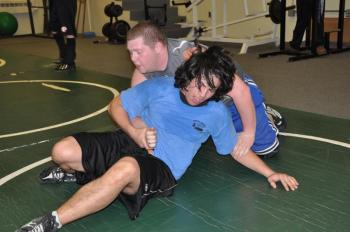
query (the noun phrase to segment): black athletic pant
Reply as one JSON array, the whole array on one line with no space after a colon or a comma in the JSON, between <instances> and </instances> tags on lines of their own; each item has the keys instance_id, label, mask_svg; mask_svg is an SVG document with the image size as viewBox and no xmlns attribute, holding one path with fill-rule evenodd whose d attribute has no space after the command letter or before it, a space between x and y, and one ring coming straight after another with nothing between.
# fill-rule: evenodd
<instances>
[{"instance_id":1,"label":"black athletic pant","mask_svg":"<svg viewBox=\"0 0 350 232\"><path fill-rule=\"evenodd\" d=\"M75 20L77 8L77 1L75 0L50 0L49 3L49 11L50 27L51 31L59 32L60 30L63 34L68 35L76 35ZM62 27L66 27L68 31L62 32L61 30Z\"/></svg>"},{"instance_id":2,"label":"black athletic pant","mask_svg":"<svg viewBox=\"0 0 350 232\"><path fill-rule=\"evenodd\" d=\"M77 8L77 0L49 0L49 8L50 28L53 33L55 41L58 46L59 50L59 57L62 62L66 64L73 64L76 57L76 51L75 53L76 46L75 39L76 35L75 20ZM66 36L74 37L72 38L63 38Z\"/></svg>"},{"instance_id":3,"label":"black athletic pant","mask_svg":"<svg viewBox=\"0 0 350 232\"><path fill-rule=\"evenodd\" d=\"M297 21L293 33L293 38L291 43L293 47L300 47L303 37L303 36L310 21L313 13L315 12L315 21L316 28L315 38L315 47L319 46L324 44L324 31L323 12L323 8L324 0L296 0L297 10Z\"/></svg>"}]
</instances>

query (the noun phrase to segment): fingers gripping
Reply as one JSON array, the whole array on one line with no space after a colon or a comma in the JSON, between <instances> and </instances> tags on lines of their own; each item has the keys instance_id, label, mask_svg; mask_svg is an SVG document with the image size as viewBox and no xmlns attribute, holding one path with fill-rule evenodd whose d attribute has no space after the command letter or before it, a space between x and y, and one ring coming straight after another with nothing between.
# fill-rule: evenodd
<instances>
[{"instance_id":1,"label":"fingers gripping","mask_svg":"<svg viewBox=\"0 0 350 232\"><path fill-rule=\"evenodd\" d=\"M148 128L146 132L146 140L147 144L150 149L154 149L156 145L157 140L157 136L156 129L154 128Z\"/></svg>"}]
</instances>

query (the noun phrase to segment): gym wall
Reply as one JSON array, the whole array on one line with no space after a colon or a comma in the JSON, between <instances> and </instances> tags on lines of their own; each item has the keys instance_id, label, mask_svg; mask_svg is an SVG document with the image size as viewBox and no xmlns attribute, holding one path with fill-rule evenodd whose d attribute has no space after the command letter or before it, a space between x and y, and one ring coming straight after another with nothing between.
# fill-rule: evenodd
<instances>
[{"instance_id":1,"label":"gym wall","mask_svg":"<svg viewBox=\"0 0 350 232\"><path fill-rule=\"evenodd\" d=\"M271 30L272 21L268 18L261 18L256 20L250 21L235 25L229 26L228 35L233 38L240 38L248 36L252 33L259 34ZM244 17L244 9L243 0L227 0L228 6L227 17L227 21L234 20ZM211 10L211 1L208 0L204 0L198 8L198 19L206 21L205 26L210 26L210 20L209 13ZM286 12L286 41L291 40L296 21L296 13L290 15ZM256 13L263 10L261 0L247 0L248 6L250 13ZM332 27L337 19L339 13L329 13L327 12L325 16L325 28ZM216 6L217 24L222 23L222 18L223 0L216 0ZM339 6L339 0L325 0L326 10L338 10ZM192 12L188 13L185 7L179 7L179 11L181 15L186 15L188 24L192 22ZM349 19L345 19L344 33L350 33ZM286 5L288 6L297 4L295 0L287 0ZM345 0L345 9L350 9L350 0ZM350 35L345 34L345 42ZM222 33L219 29L217 33ZM277 33L279 33L279 26L278 29Z\"/></svg>"},{"instance_id":2,"label":"gym wall","mask_svg":"<svg viewBox=\"0 0 350 232\"><path fill-rule=\"evenodd\" d=\"M90 2L90 7L91 11L90 15L91 15L91 24L92 31L96 33L96 35L101 36L103 36L101 31L103 26L106 22L109 22L109 17L106 16L104 12L104 7L108 4L112 2L111 0L86 0ZM132 21L129 19L130 15L128 11L123 11L122 15L118 17L118 19L127 21L130 25L131 27L135 25L137 23L136 21ZM89 23L85 23L85 31L89 31L88 24ZM116 2L116 4L118 4L122 6L121 2Z\"/></svg>"},{"instance_id":3,"label":"gym wall","mask_svg":"<svg viewBox=\"0 0 350 232\"><path fill-rule=\"evenodd\" d=\"M86 0L90 8L90 20L88 17L88 12L86 12L85 25L84 32L91 31L102 37L101 27L110 19L104 14L104 7L113 0ZM228 31L228 36L235 38L240 38L248 36L253 33L258 34L270 31L273 24L269 18L261 18L256 20L246 22L241 24L229 26ZM19 26L16 35L27 34L31 32L30 27L29 18L26 5L24 6L19 6L5 7L1 4L5 4L12 3L13 5L26 3L26 0L0 0L0 11L7 11L14 14L18 21ZM238 19L244 17L244 11L243 0L228 0L227 21ZM209 13L211 10L211 1L207 0L204 0L198 8L198 19L206 21L205 25L210 27L210 20ZM33 14L35 25L36 33L42 33L43 29L43 11L40 9L33 9ZM291 39L296 20L296 16L289 17L287 13L286 20L286 39L287 41ZM247 0L249 9L252 14L262 10L261 0ZM216 0L216 6L217 24L222 23L222 18L223 0ZM187 17L187 23L192 23L192 13L187 11L184 6L179 6L179 14ZM326 0L326 9L338 10L339 1L331 0ZM129 11L124 11L122 15L117 18L127 21L132 26L136 24L137 22L129 20ZM42 0L32 0L32 4L40 6L42 5ZM295 4L295 0L287 0L287 6ZM337 14L326 14L326 17L337 17ZM346 1L346 9L350 9L350 1ZM79 33L82 31L81 22L78 29ZM80 21L82 21L82 14L80 17ZM222 33L219 29L217 33ZM121 4L121 2L117 2L117 4ZM92 25L88 25L90 21Z\"/></svg>"},{"instance_id":4,"label":"gym wall","mask_svg":"<svg viewBox=\"0 0 350 232\"><path fill-rule=\"evenodd\" d=\"M27 1L25 0L0 0L0 12L8 12L14 15L16 18L18 22L18 27L17 31L15 35L31 34L31 30L29 18L27 5ZM37 32L38 33L42 33L43 29L43 11L40 9L33 9L33 15L35 24L35 28ZM40 0L32 0L32 5L42 5L42 1Z\"/></svg>"}]
</instances>

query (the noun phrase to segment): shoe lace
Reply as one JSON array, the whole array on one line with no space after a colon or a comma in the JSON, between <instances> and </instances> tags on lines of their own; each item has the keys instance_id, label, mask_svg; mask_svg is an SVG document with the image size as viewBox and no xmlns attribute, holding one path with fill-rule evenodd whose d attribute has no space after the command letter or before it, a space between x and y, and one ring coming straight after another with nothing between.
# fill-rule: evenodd
<instances>
[{"instance_id":1,"label":"shoe lace","mask_svg":"<svg viewBox=\"0 0 350 232\"><path fill-rule=\"evenodd\" d=\"M57 169L52 172L53 177L56 179L64 179L65 175L65 172L60 168Z\"/></svg>"},{"instance_id":2,"label":"shoe lace","mask_svg":"<svg viewBox=\"0 0 350 232\"><path fill-rule=\"evenodd\" d=\"M36 225L34 224L32 229L31 232L44 232L44 229L42 224L38 224Z\"/></svg>"},{"instance_id":3,"label":"shoe lace","mask_svg":"<svg viewBox=\"0 0 350 232\"><path fill-rule=\"evenodd\" d=\"M34 222L31 222L27 224L21 231L34 232L45 232L44 228L42 223L38 224Z\"/></svg>"},{"instance_id":4,"label":"shoe lace","mask_svg":"<svg viewBox=\"0 0 350 232\"><path fill-rule=\"evenodd\" d=\"M266 109L269 114L277 118L281 118L281 117L280 113L275 110L272 108L268 106L267 105Z\"/></svg>"}]
</instances>

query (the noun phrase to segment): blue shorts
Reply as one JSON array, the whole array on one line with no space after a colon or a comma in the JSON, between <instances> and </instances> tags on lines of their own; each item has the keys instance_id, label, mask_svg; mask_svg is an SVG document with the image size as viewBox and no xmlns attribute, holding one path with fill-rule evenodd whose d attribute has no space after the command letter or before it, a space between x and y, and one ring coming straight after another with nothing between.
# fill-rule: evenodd
<instances>
[{"instance_id":1,"label":"blue shorts","mask_svg":"<svg viewBox=\"0 0 350 232\"><path fill-rule=\"evenodd\" d=\"M278 130L275 126L269 119L266 112L266 108L264 102L264 97L262 92L253 80L246 74L242 80L247 84L250 89L253 101L255 105L256 117L256 125L255 140L253 145L252 150L259 155L264 155L268 154L278 148L279 144L278 137L277 139ZM240 116L236 107L231 100L225 103L231 113L233 122L237 133L243 132L243 125Z\"/></svg>"}]
</instances>

